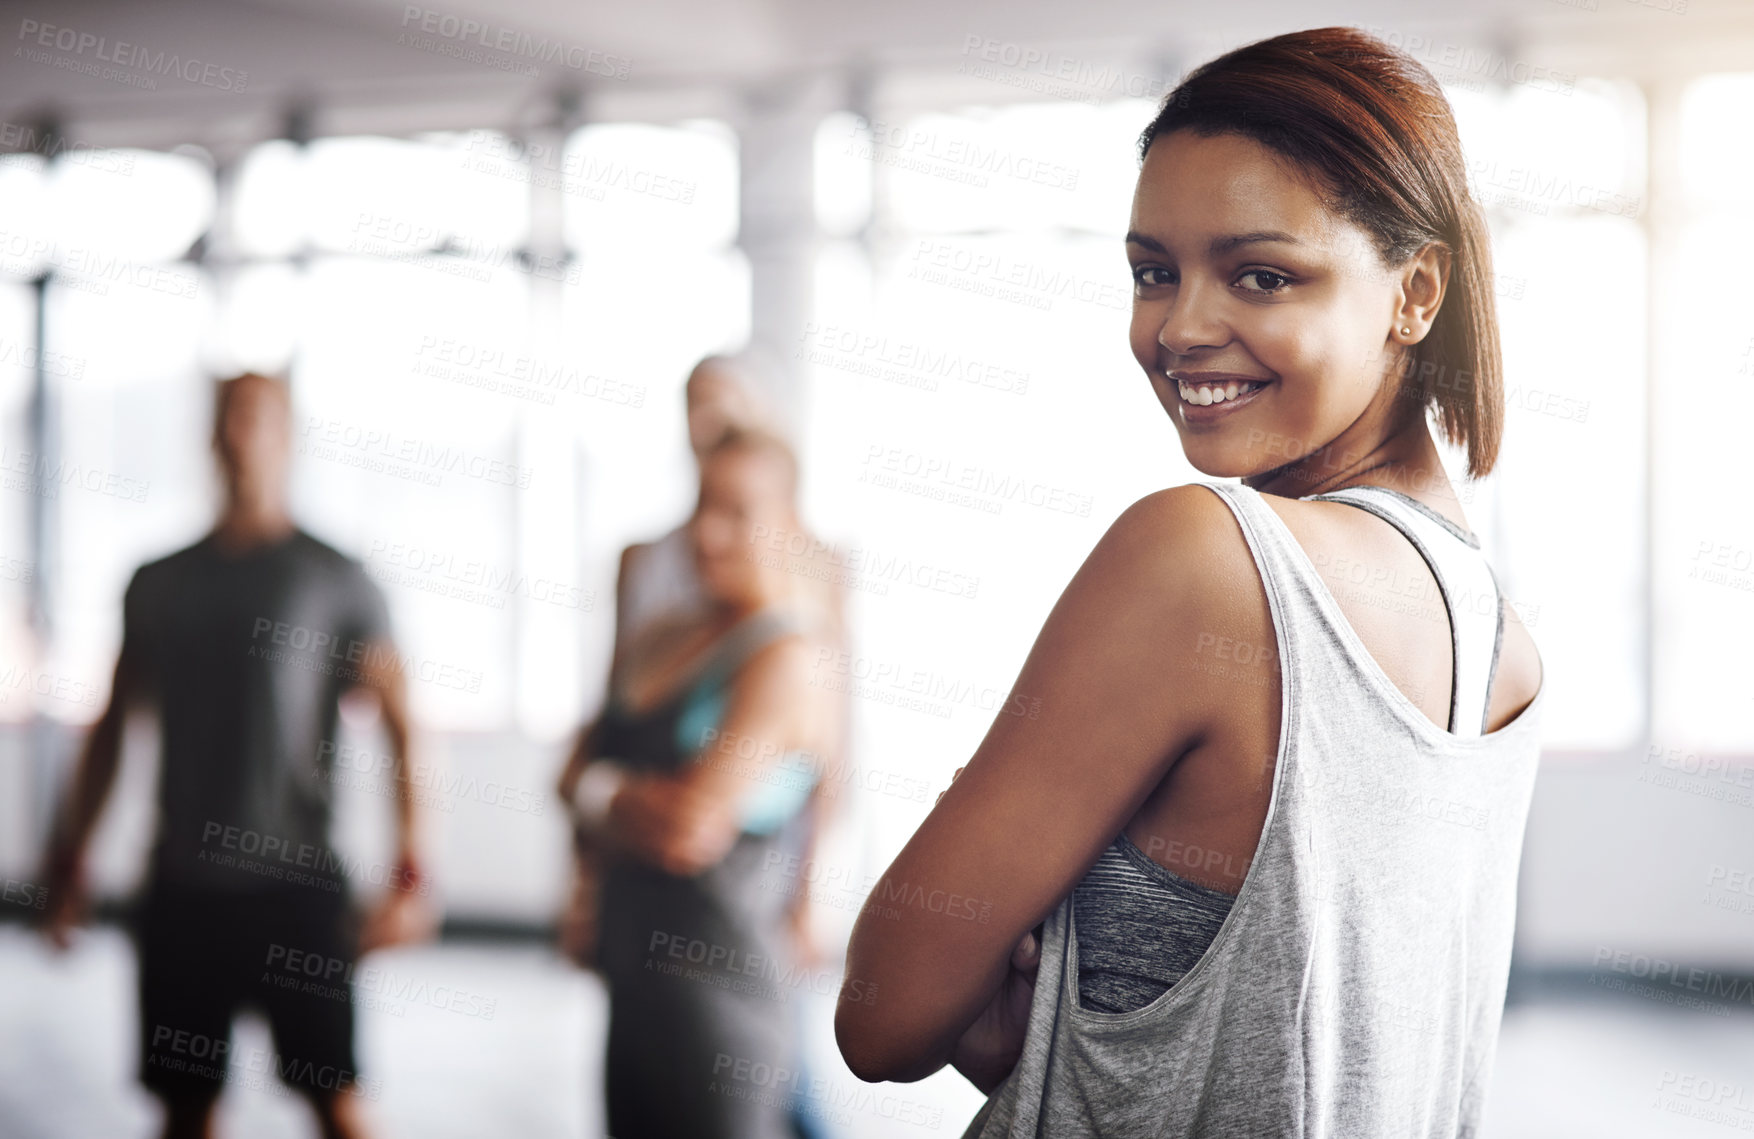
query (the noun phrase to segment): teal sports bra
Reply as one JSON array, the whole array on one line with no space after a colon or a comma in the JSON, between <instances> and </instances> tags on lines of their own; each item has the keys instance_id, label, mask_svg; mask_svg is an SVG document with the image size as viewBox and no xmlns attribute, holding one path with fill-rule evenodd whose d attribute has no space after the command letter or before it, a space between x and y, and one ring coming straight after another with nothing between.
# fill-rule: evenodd
<instances>
[{"instance_id":1,"label":"teal sports bra","mask_svg":"<svg viewBox=\"0 0 1754 1139\"><path fill-rule=\"evenodd\" d=\"M771 834L798 812L807 800L816 782L818 773L809 753L799 748L785 753L776 764L762 774L755 789L742 800L741 824L744 832L762 835ZM723 686L698 686L691 691L677 720L675 738L677 749L691 756L705 747L722 722L729 696Z\"/></svg>"},{"instance_id":2,"label":"teal sports bra","mask_svg":"<svg viewBox=\"0 0 1754 1139\"><path fill-rule=\"evenodd\" d=\"M752 614L723 635L707 654L707 661L681 690L647 711L633 714L613 694L605 713L602 754L618 756L637 767L673 771L683 764L697 761L723 723L727 707L729 682L745 661L763 646L800 629L800 618L783 608L773 607ZM793 748L757 776L752 769L747 776L754 784L742 798L740 816L741 830L754 835L771 835L800 812L820 776L820 766L809 752ZM755 756L738 756L735 749L706 752L739 767L755 767Z\"/></svg>"}]
</instances>

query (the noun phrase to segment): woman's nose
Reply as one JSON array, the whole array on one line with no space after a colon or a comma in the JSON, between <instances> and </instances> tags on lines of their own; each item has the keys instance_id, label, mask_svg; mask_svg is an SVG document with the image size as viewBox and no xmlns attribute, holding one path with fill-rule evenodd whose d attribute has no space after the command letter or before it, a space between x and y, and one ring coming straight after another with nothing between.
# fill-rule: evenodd
<instances>
[{"instance_id":1,"label":"woman's nose","mask_svg":"<svg viewBox=\"0 0 1754 1139\"><path fill-rule=\"evenodd\" d=\"M1191 355L1200 348L1222 348L1231 338L1230 332L1215 312L1211 289L1196 282L1184 281L1166 307L1157 339L1160 345L1178 358Z\"/></svg>"}]
</instances>

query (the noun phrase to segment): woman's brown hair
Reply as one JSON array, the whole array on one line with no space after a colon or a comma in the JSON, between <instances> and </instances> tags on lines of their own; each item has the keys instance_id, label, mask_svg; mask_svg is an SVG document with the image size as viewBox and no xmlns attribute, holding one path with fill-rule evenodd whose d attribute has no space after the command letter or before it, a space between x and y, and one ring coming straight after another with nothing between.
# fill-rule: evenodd
<instances>
[{"instance_id":1,"label":"woman's brown hair","mask_svg":"<svg viewBox=\"0 0 1754 1139\"><path fill-rule=\"evenodd\" d=\"M1502 364L1495 309L1489 233L1481 209L1469 192L1463 155L1450 106L1434 77L1414 58L1355 28L1330 27L1285 34L1243 46L1197 67L1170 93L1140 139L1141 160L1153 141L1174 130L1189 129L1201 135L1238 134L1260 143L1317 177L1338 212L1371 234L1385 266L1401 265L1428 241L1440 242L1452 255L1447 291L1429 335L1408 349L1401 363L1400 394L1423 410L1435 403L1442 437L1466 450L1468 478L1482 478L1495 465L1503 430Z\"/></svg>"},{"instance_id":2,"label":"woman's brown hair","mask_svg":"<svg viewBox=\"0 0 1754 1139\"><path fill-rule=\"evenodd\" d=\"M710 446L702 457L702 466L721 455L728 453L750 453L771 459L779 464L787 497L795 503L799 480L799 466L795 451L787 440L778 433L763 426L747 424L735 424L726 428L722 435Z\"/></svg>"}]
</instances>

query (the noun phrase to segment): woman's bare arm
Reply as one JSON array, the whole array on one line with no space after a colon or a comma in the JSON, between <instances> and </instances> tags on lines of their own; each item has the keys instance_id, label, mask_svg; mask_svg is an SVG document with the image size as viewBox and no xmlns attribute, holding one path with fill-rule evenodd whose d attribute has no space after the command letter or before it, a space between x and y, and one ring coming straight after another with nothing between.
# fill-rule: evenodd
<instances>
[{"instance_id":1,"label":"woman's bare arm","mask_svg":"<svg viewBox=\"0 0 1754 1139\"><path fill-rule=\"evenodd\" d=\"M612 695L618 686L627 655L626 602L633 574L637 571L637 562L647 548L647 544L637 543L624 548L618 560L615 619L607 689ZM570 804L574 791L586 765L595 757L597 730L601 719L600 715L580 730L557 779L556 788L562 804Z\"/></svg>"},{"instance_id":2,"label":"woman's bare arm","mask_svg":"<svg viewBox=\"0 0 1754 1139\"><path fill-rule=\"evenodd\" d=\"M855 925L846 973L876 987L879 1000L841 999L836 1016L837 1041L851 1069L863 1079L917 1081L949 1062L959 1039L999 994L1020 939L1063 899L1178 759L1195 745L1212 721L1211 701L1190 693L1189 672L1174 665L1193 650L1206 613L1256 584L1223 581L1211 568L1219 542L1235 542L1235 521L1211 490L1189 486L1156 492L1131 505L1105 533L1055 604L1022 667L1012 696L965 768L881 878Z\"/></svg>"},{"instance_id":3,"label":"woman's bare arm","mask_svg":"<svg viewBox=\"0 0 1754 1139\"><path fill-rule=\"evenodd\" d=\"M611 834L633 851L678 876L698 873L722 859L740 835L741 802L756 788L762 775L808 735L813 706L809 677L813 653L803 636L789 635L753 654L729 683L726 710L718 729L692 762L675 775L633 777L616 796L611 808Z\"/></svg>"}]
</instances>

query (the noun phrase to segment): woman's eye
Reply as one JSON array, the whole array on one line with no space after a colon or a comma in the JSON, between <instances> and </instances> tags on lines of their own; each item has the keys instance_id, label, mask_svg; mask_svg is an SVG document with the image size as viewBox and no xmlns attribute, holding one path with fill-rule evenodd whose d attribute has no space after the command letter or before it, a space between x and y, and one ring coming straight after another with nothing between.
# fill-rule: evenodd
<instances>
[{"instance_id":1,"label":"woman's eye","mask_svg":"<svg viewBox=\"0 0 1754 1139\"><path fill-rule=\"evenodd\" d=\"M1140 287L1152 287L1173 284L1170 272L1162 267L1150 266L1144 266L1135 269L1133 274L1136 285Z\"/></svg>"},{"instance_id":2,"label":"woman's eye","mask_svg":"<svg viewBox=\"0 0 1754 1139\"><path fill-rule=\"evenodd\" d=\"M1248 270L1238 278L1239 282L1251 278L1255 278L1258 287L1244 289L1243 291L1269 294L1279 292L1289 285L1289 279L1283 275L1267 270Z\"/></svg>"}]
</instances>

